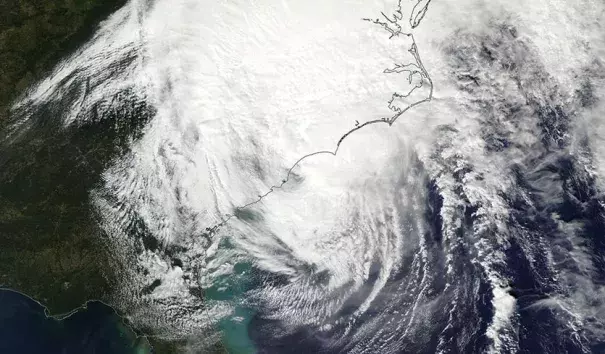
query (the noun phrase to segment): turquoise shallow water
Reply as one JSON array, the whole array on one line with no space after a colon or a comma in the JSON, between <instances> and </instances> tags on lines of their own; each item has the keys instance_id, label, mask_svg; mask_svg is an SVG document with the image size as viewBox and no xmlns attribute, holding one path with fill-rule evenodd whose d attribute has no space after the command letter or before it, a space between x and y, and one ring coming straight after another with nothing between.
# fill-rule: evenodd
<instances>
[{"instance_id":1,"label":"turquoise shallow water","mask_svg":"<svg viewBox=\"0 0 605 354\"><path fill-rule=\"evenodd\" d=\"M55 354L88 353L143 354L150 353L151 349L145 338L138 338L135 334L110 307L100 302L92 301L84 308L79 309L63 319L58 319L46 316L44 307L27 296L11 290L0 289L0 353L42 353ZM205 301L228 301L235 305L233 313L220 321L217 327L222 336L222 345L231 354L253 354L258 352L248 333L250 323L256 312L245 306L242 300L247 292L254 284L251 264L239 263L234 268L234 272L217 280L215 285L205 292Z\"/></svg>"},{"instance_id":2,"label":"turquoise shallow water","mask_svg":"<svg viewBox=\"0 0 605 354\"><path fill-rule=\"evenodd\" d=\"M0 353L18 353L71 354L92 353L137 354L150 353L150 346L144 338L138 337L126 326L112 308L100 302L89 302L85 308L79 309L72 314L60 320L47 317L45 313L45 308L25 295L9 290L0 289Z\"/></svg>"},{"instance_id":3,"label":"turquoise shallow water","mask_svg":"<svg viewBox=\"0 0 605 354\"><path fill-rule=\"evenodd\" d=\"M242 300L246 291L250 289L253 283L251 275L252 271L251 265L247 263L239 263L234 266L234 273L223 277L217 280L214 286L206 290L205 295L205 301L230 301L236 304L233 314L219 322L218 328L221 332L222 336L223 346L232 354L253 354L258 352L248 333L248 327L255 313L252 309L242 305Z\"/></svg>"}]
</instances>

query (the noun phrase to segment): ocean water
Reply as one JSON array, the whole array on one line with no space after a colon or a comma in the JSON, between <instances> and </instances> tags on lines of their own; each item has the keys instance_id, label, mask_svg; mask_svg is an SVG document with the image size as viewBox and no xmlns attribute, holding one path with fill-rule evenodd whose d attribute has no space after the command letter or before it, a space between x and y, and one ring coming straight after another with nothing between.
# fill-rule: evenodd
<instances>
[{"instance_id":1,"label":"ocean water","mask_svg":"<svg viewBox=\"0 0 605 354\"><path fill-rule=\"evenodd\" d=\"M218 343L235 353L600 353L605 341L605 139L603 2L443 1L265 1L132 1L109 18L91 41L33 89L16 107L33 109L51 100L66 102L57 120L68 128L91 119L93 109L120 111L112 97L128 90L131 99L154 108L139 138L131 142L129 152L112 160L88 195L107 239L125 269L115 305L138 327L152 329L161 339L186 341L193 352L202 352ZM27 129L28 116L16 130Z\"/></svg>"},{"instance_id":2,"label":"ocean water","mask_svg":"<svg viewBox=\"0 0 605 354\"><path fill-rule=\"evenodd\" d=\"M213 286L205 290L204 295L204 301L208 303L226 301L231 301L236 304L231 315L224 318L216 325L221 334L221 342L224 347L229 353L238 354L252 354L258 352L255 344L251 339L249 335L249 326L255 314L255 310L246 306L244 299L247 291L253 287L253 282L255 277L251 265L247 263L243 263L234 265L234 273L217 280Z\"/></svg>"},{"instance_id":3,"label":"ocean water","mask_svg":"<svg viewBox=\"0 0 605 354\"><path fill-rule=\"evenodd\" d=\"M0 294L0 352L8 354L12 353L35 354L61 354L104 353L127 354L142 354L151 352L151 348L145 339L137 336L124 324L122 319L107 305L94 301L87 303L86 308L78 309L62 319L48 317L43 306L25 295L9 290L1 289Z\"/></svg>"}]
</instances>

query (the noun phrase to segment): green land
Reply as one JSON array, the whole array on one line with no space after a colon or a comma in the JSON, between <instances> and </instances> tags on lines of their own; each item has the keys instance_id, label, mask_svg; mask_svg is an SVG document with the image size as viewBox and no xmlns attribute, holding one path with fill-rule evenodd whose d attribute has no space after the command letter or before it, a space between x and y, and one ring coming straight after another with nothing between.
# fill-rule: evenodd
<instances>
[{"instance_id":1,"label":"green land","mask_svg":"<svg viewBox=\"0 0 605 354\"><path fill-rule=\"evenodd\" d=\"M63 57L91 36L97 27L98 23L125 3L125 0L60 0L50 1L28 0L1 0L0 5L0 118L6 119L10 102L20 95L27 87L44 76Z\"/></svg>"},{"instance_id":2,"label":"green land","mask_svg":"<svg viewBox=\"0 0 605 354\"><path fill-rule=\"evenodd\" d=\"M63 0L49 1L27 0L2 0L0 4L0 287L15 289L28 295L41 302L52 315L64 314L78 308L92 298L111 304L112 287L121 272L102 239L102 233L89 199L89 191L100 184L100 175L110 162L128 151L129 142L139 137L143 127L153 114L152 110L143 103L132 103L126 94L113 98L120 111L100 111L84 123L65 127L59 122L60 110L52 102L37 108L23 132L10 139L6 138L9 125L15 118L9 105L32 84L47 75L55 64L89 38L102 20L126 2L125 0ZM167 343L150 338L158 353L178 352L178 343Z\"/></svg>"}]
</instances>

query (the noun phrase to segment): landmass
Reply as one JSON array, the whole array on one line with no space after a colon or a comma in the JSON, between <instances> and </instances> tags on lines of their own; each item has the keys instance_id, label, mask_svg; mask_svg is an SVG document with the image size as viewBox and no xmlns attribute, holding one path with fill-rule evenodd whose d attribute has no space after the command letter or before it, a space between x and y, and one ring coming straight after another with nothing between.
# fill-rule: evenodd
<instances>
[{"instance_id":1,"label":"landmass","mask_svg":"<svg viewBox=\"0 0 605 354\"><path fill-rule=\"evenodd\" d=\"M26 88L43 77L64 56L75 49L92 35L98 24L110 14L126 3L126 0L64 0L50 1L22 0L3 0L0 5L0 125L7 119L9 103L24 92Z\"/></svg>"},{"instance_id":2,"label":"landmass","mask_svg":"<svg viewBox=\"0 0 605 354\"><path fill-rule=\"evenodd\" d=\"M407 74L407 81L411 86L408 92L394 92L388 103L389 109L393 111L393 115L364 122L355 121L354 127L346 131L336 143L333 150L325 150L312 152L301 157L291 166L283 179L278 184L271 186L267 192L258 196L255 200L235 208L233 214L226 214L221 222L207 229L207 231L215 232L233 217L242 218L249 217L250 212L246 209L260 202L277 189L281 189L290 179L295 168L306 159L319 155L327 154L336 156L341 145L346 138L355 132L367 126L375 124L385 124L392 125L407 111L420 104L431 101L434 89L432 79L422 63L415 40L412 34L404 31L399 22L403 17L400 0L396 10L390 17L383 13L381 18L376 19L364 18L362 20L378 25L391 34L390 39L399 36L406 36L412 38L412 44L408 50L414 59L414 63L397 64L392 68L385 68L383 74ZM421 13L411 14L410 21L413 29L417 26L426 12L430 0L419 0L414 9L415 13L420 5L423 9ZM408 99L418 89L428 87L426 93L408 103Z\"/></svg>"},{"instance_id":3,"label":"landmass","mask_svg":"<svg viewBox=\"0 0 605 354\"><path fill-rule=\"evenodd\" d=\"M82 308L60 318L48 317L46 308L38 302L24 294L14 291L0 289L0 352L5 353L90 353L95 352L117 354L147 353L151 351L149 342L143 337L137 336L123 321L112 308L98 301L87 302Z\"/></svg>"},{"instance_id":4,"label":"landmass","mask_svg":"<svg viewBox=\"0 0 605 354\"><path fill-rule=\"evenodd\" d=\"M143 127L153 115L153 111L143 103L131 100L127 91L113 98L116 109L105 112L99 106L96 116L82 124L64 127L58 119L48 119L62 114L58 102L48 102L35 109L26 129L12 135L11 126L23 112L11 111L10 105L34 83L45 77L58 62L91 37L99 23L124 4L127 0L64 0L45 2L30 0L7 0L0 2L0 288L13 289L30 297L45 307L48 316L59 318L82 310L89 300L98 300L111 305L113 287L120 275L119 263L112 258L112 253L102 241L102 232L89 202L89 191L100 182L100 174L112 160L127 152L129 144L138 138ZM151 339L159 354L179 352L180 344Z\"/></svg>"},{"instance_id":5,"label":"landmass","mask_svg":"<svg viewBox=\"0 0 605 354\"><path fill-rule=\"evenodd\" d=\"M100 21L124 4L126 0L81 0L38 3L32 0L9 0L0 4L0 129L0 278L0 286L20 291L40 302L52 317L70 314L91 300L112 304L115 284L120 280L120 262L114 258L106 243L89 198L89 192L102 183L101 174L111 162L128 152L130 144L141 136L143 128L154 114L153 108L124 91L111 99L111 110L102 105L94 109L92 117L81 123L64 126L60 120L47 118L61 115L61 105L57 102L45 102L29 113L28 127L13 134L9 127L23 112L10 111L10 103L23 94L28 87L42 78L64 57L91 36ZM389 105L393 111L393 116L357 124L342 135L332 151L317 151L301 157L292 167L282 181L257 199L236 209L233 216L241 217L247 207L258 202L288 181L294 168L305 159L318 154L336 155L339 147L346 137L367 125L379 123L393 124L404 112L418 104L429 101L432 96L432 83L414 45L409 49L416 61L385 69L384 74L407 74L410 84L415 76L421 80L409 93L394 93ZM136 329L130 329L147 338L157 353L179 352L185 343L165 341ZM396 13L392 19L383 14L385 20L366 20L382 26L394 36L408 36L396 22L401 19ZM429 95L410 104L398 103L424 84L430 87ZM420 22L428 4L426 0L424 8L414 19ZM212 352L227 352L219 342ZM233 215L227 215L221 226Z\"/></svg>"},{"instance_id":6,"label":"landmass","mask_svg":"<svg viewBox=\"0 0 605 354\"><path fill-rule=\"evenodd\" d=\"M419 25L426 14L429 5L431 1L432 0L417 0L417 2L414 7L410 16L409 21L410 24L412 28L416 28Z\"/></svg>"}]
</instances>

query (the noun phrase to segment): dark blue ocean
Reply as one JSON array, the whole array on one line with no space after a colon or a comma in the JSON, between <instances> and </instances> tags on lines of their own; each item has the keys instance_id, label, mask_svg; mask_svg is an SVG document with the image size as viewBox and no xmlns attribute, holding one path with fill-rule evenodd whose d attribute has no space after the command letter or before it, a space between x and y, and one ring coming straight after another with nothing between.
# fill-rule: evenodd
<instances>
[{"instance_id":1,"label":"dark blue ocean","mask_svg":"<svg viewBox=\"0 0 605 354\"><path fill-rule=\"evenodd\" d=\"M23 294L8 290L0 290L0 354L34 354L38 353L51 354L62 354L103 353L121 354L144 353L149 352L149 348L144 338L137 338L122 322L121 318L109 307L99 302L89 302L86 308L80 309L69 316L61 320L46 316L44 307Z\"/></svg>"}]
</instances>

